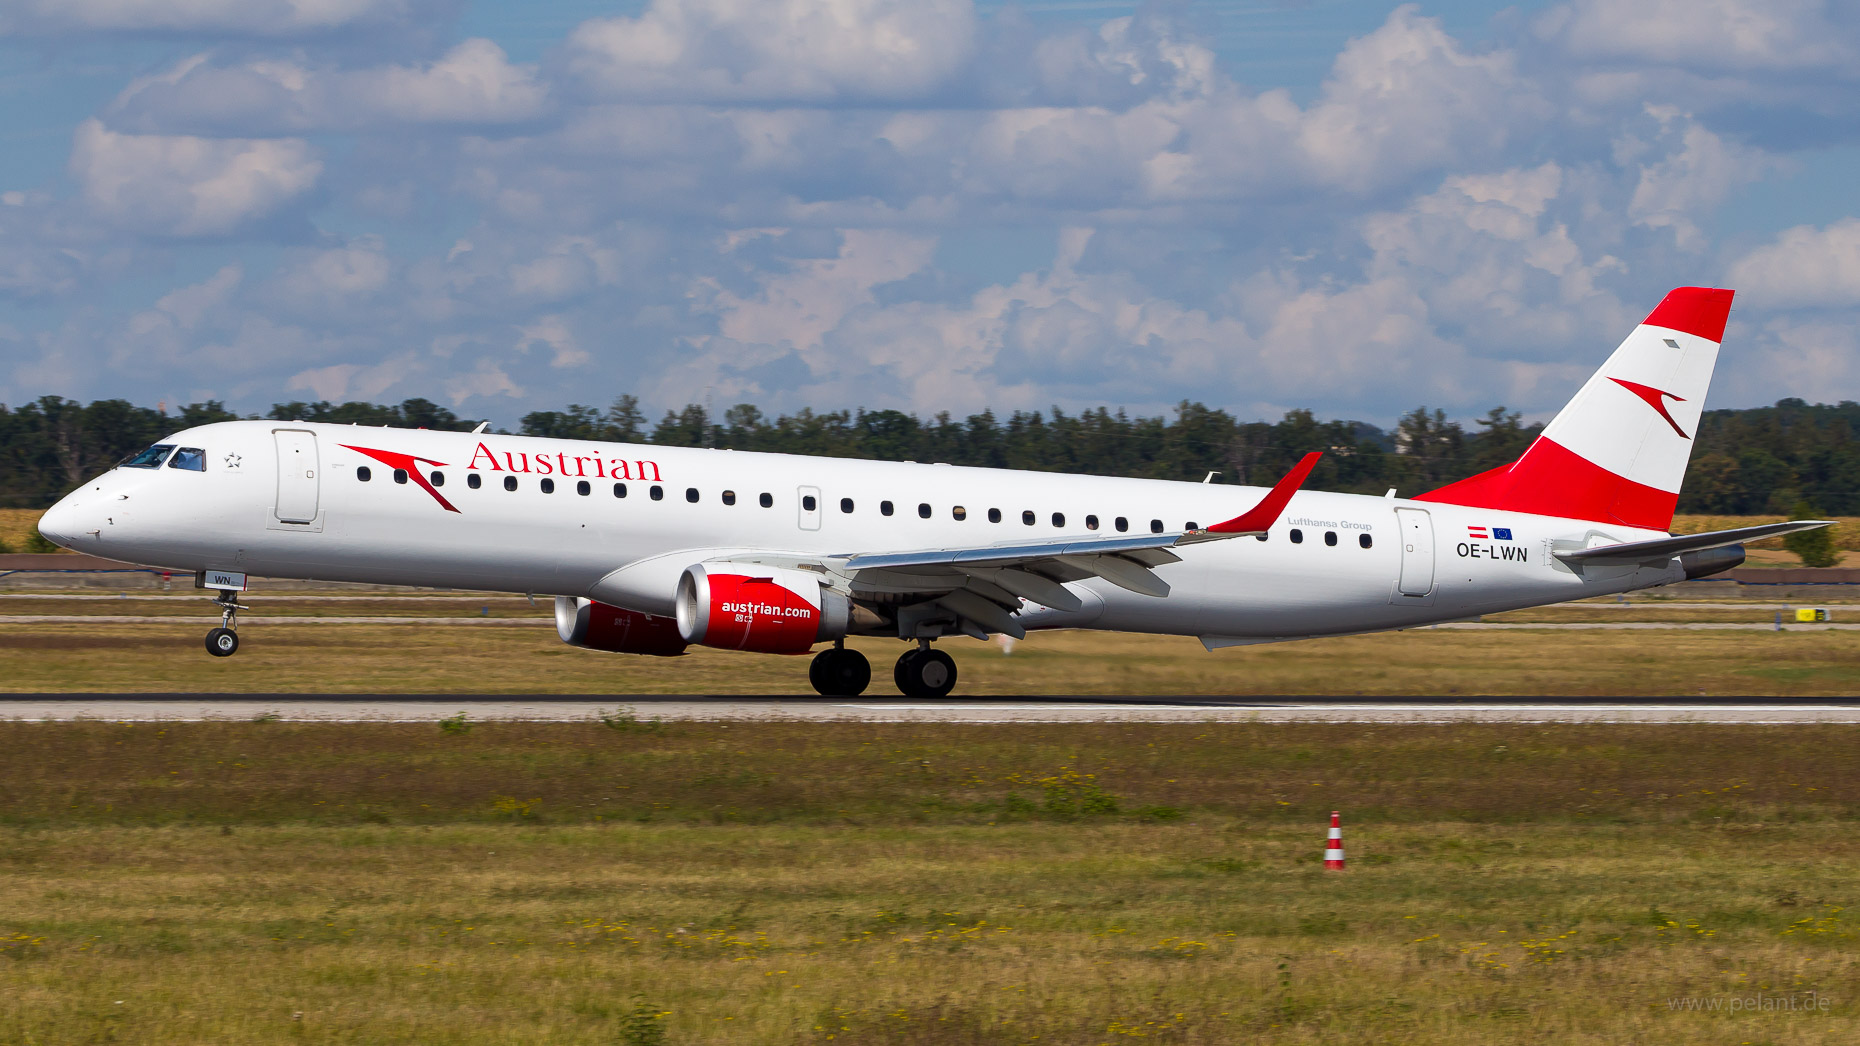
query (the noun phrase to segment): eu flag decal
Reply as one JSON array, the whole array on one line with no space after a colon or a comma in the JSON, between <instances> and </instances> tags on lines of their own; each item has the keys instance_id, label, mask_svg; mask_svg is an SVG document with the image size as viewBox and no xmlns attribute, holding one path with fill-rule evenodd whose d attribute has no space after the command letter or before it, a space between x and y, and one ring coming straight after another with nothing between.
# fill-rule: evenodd
<instances>
[{"instance_id":1,"label":"eu flag decal","mask_svg":"<svg viewBox=\"0 0 1860 1046\"><path fill-rule=\"evenodd\" d=\"M1491 530L1492 538L1501 541L1509 541L1513 540L1512 534L1510 528L1493 527Z\"/></svg>"}]
</instances>

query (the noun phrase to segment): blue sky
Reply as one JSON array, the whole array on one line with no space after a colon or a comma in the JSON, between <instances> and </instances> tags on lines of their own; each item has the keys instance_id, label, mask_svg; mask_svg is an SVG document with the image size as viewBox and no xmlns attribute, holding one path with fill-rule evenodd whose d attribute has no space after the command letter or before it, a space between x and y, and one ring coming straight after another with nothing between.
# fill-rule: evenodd
<instances>
[{"instance_id":1,"label":"blue sky","mask_svg":"<svg viewBox=\"0 0 1860 1046\"><path fill-rule=\"evenodd\" d=\"M1152 413L1192 397L1252 419L1299 407L1382 423L1421 403L1471 417L1498 403L1546 417L1672 285L1730 285L1740 292L1710 406L1860 397L1860 201L1860 13L1818 0L1548 0L1504 9L1468 2L971 3L966 0L546 0L518 5L442 0L0 0L0 403L53 394L174 404L212 397L249 411L283 400L430 397L506 425L527 411L635 394L652 408L751 401L771 410L893 407L918 412L1111 405Z\"/></svg>"}]
</instances>

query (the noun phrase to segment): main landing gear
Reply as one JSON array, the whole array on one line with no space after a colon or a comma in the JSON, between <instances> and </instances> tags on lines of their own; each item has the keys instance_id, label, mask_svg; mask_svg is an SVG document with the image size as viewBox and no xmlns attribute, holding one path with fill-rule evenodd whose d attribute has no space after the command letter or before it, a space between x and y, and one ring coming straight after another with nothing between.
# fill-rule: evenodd
<instances>
[{"instance_id":1,"label":"main landing gear","mask_svg":"<svg viewBox=\"0 0 1860 1046\"><path fill-rule=\"evenodd\" d=\"M858 651L845 648L842 642L817 654L811 663L809 671L810 682L818 693L824 696L845 697L857 696L865 690L871 680L871 667L866 657Z\"/></svg>"},{"instance_id":2,"label":"main landing gear","mask_svg":"<svg viewBox=\"0 0 1860 1046\"><path fill-rule=\"evenodd\" d=\"M239 643L236 628L238 610L250 609L236 602L236 593L229 590L221 590L214 600L222 608L222 625L209 631L205 640L206 649L212 656L227 657L236 653Z\"/></svg>"},{"instance_id":3,"label":"main landing gear","mask_svg":"<svg viewBox=\"0 0 1860 1046\"><path fill-rule=\"evenodd\" d=\"M894 668L894 681L899 690L907 697L922 699L939 699L948 695L954 688L957 678L957 670L953 659L942 651L931 648L928 640L920 640L919 648L907 652L898 659Z\"/></svg>"},{"instance_id":4,"label":"main landing gear","mask_svg":"<svg viewBox=\"0 0 1860 1046\"><path fill-rule=\"evenodd\" d=\"M893 676L897 689L908 698L937 699L947 696L954 688L957 678L957 670L953 659L944 652L931 648L928 640L920 640L918 648L907 651L896 663ZM866 657L858 651L846 648L842 643L817 653L810 666L809 677L814 689L823 696L850 697L862 694L871 681L871 667Z\"/></svg>"}]
</instances>

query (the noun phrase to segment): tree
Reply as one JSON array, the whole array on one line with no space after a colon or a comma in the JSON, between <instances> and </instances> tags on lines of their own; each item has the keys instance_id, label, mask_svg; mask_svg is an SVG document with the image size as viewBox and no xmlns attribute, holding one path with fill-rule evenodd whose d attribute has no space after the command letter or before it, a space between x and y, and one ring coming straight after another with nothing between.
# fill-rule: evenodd
<instances>
[{"instance_id":1,"label":"tree","mask_svg":"<svg viewBox=\"0 0 1860 1046\"><path fill-rule=\"evenodd\" d=\"M1816 568L1833 567L1839 562L1840 556L1832 534L1832 527L1822 527L1817 529L1794 532L1784 537L1785 548L1800 558L1804 566ZM1797 501L1791 514L1793 519L1816 519L1818 515L1813 507L1806 501Z\"/></svg>"}]
</instances>

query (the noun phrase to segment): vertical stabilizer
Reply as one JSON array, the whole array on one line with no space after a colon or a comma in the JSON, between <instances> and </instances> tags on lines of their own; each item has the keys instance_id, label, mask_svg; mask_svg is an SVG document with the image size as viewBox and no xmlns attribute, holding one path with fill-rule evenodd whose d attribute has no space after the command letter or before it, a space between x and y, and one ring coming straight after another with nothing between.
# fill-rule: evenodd
<instances>
[{"instance_id":1,"label":"vertical stabilizer","mask_svg":"<svg viewBox=\"0 0 1860 1046\"><path fill-rule=\"evenodd\" d=\"M1660 531L1670 526L1734 294L1732 290L1688 287L1673 290L1579 391L1518 461L1419 496L1417 500L1616 523Z\"/></svg>"}]
</instances>

